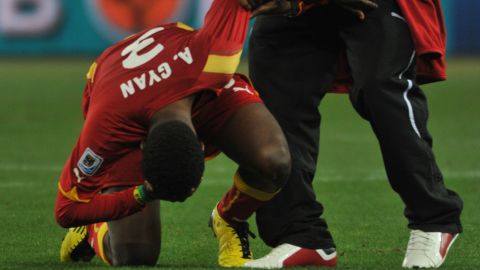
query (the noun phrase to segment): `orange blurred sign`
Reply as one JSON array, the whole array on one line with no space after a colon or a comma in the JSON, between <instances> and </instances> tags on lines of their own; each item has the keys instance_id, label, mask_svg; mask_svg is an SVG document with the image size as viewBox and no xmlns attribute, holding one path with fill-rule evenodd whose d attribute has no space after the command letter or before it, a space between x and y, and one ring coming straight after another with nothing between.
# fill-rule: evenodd
<instances>
[{"instance_id":1,"label":"orange blurred sign","mask_svg":"<svg viewBox=\"0 0 480 270\"><path fill-rule=\"evenodd\" d=\"M44 53L53 54L97 54L107 47L121 40L135 32L169 22L183 22L194 27L199 27L207 10L213 0L0 0L0 54L40 54Z\"/></svg>"},{"instance_id":2,"label":"orange blurred sign","mask_svg":"<svg viewBox=\"0 0 480 270\"><path fill-rule=\"evenodd\" d=\"M98 0L97 5L100 11L110 23L125 31L129 32L152 27L162 22L167 21L174 16L182 5L183 1L175 0Z\"/></svg>"},{"instance_id":3,"label":"orange blurred sign","mask_svg":"<svg viewBox=\"0 0 480 270\"><path fill-rule=\"evenodd\" d=\"M84 0L89 12L93 25L101 35L112 41L116 41L131 33L139 31L146 28L155 26L162 23L189 20L192 14L191 4L193 0Z\"/></svg>"}]
</instances>

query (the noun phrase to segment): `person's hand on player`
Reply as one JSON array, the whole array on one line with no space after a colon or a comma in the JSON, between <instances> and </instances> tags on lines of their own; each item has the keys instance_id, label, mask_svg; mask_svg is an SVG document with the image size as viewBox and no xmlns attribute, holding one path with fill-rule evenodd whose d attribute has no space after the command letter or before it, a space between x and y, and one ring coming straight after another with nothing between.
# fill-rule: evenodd
<instances>
[{"instance_id":1,"label":"person's hand on player","mask_svg":"<svg viewBox=\"0 0 480 270\"><path fill-rule=\"evenodd\" d=\"M238 0L239 4L243 7L249 11L251 11L253 10L265 2L267 1L265 0Z\"/></svg>"},{"instance_id":2,"label":"person's hand on player","mask_svg":"<svg viewBox=\"0 0 480 270\"><path fill-rule=\"evenodd\" d=\"M295 16L301 14L302 8L308 7L307 10L313 6L329 4L329 3L338 5L348 10L361 20L364 20L366 12L374 9L378 7L377 0L238 0L240 5L252 12L252 17L255 17L259 15L265 15L282 14L291 16Z\"/></svg>"},{"instance_id":3,"label":"person's hand on player","mask_svg":"<svg viewBox=\"0 0 480 270\"><path fill-rule=\"evenodd\" d=\"M239 4L246 9L252 12L252 17L265 14L273 15L274 14L288 14L292 9L292 0L238 0Z\"/></svg>"},{"instance_id":4,"label":"person's hand on player","mask_svg":"<svg viewBox=\"0 0 480 270\"><path fill-rule=\"evenodd\" d=\"M365 13L378 7L377 0L329 0L329 2L343 7L344 8L350 11L357 16L360 20L364 20L365 18Z\"/></svg>"},{"instance_id":5,"label":"person's hand on player","mask_svg":"<svg viewBox=\"0 0 480 270\"><path fill-rule=\"evenodd\" d=\"M293 2L289 0L271 0L260 5L255 8L252 13L252 17L255 17L259 15L264 15L285 14L290 14L293 9Z\"/></svg>"}]
</instances>

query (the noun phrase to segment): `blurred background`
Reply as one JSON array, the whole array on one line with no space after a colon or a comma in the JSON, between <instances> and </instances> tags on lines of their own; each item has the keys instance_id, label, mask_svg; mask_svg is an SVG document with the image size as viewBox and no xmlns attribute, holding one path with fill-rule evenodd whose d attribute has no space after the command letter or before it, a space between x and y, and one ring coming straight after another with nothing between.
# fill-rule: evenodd
<instances>
[{"instance_id":1,"label":"blurred background","mask_svg":"<svg viewBox=\"0 0 480 270\"><path fill-rule=\"evenodd\" d=\"M136 31L162 23L180 21L193 26L200 25L204 15L212 0L74 0L0 0L0 54L7 55L42 55L46 54L55 55L93 55L97 54L107 47Z\"/></svg>"},{"instance_id":2,"label":"blurred background","mask_svg":"<svg viewBox=\"0 0 480 270\"><path fill-rule=\"evenodd\" d=\"M88 55L94 55L131 33L144 28L165 22L180 21L196 27L200 25L204 14L212 0L53 0L0 0L0 55ZM454 55L476 54L480 53L480 21L477 14L480 9L480 0L442 0L446 18L449 36L448 43L449 54Z\"/></svg>"}]
</instances>

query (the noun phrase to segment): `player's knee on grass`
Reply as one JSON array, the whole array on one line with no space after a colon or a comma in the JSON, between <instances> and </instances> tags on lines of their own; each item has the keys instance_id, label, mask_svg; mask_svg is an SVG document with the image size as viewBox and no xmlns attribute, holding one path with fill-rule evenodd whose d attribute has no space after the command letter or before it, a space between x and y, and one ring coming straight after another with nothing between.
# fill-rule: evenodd
<instances>
[{"instance_id":1,"label":"player's knee on grass","mask_svg":"<svg viewBox=\"0 0 480 270\"><path fill-rule=\"evenodd\" d=\"M147 204L143 211L122 219L108 222L108 232L103 241L105 254L111 265L118 266L135 265L151 266L156 264L160 255L161 245L160 203L158 201ZM122 188L111 188L105 192L114 192Z\"/></svg>"},{"instance_id":2,"label":"player's knee on grass","mask_svg":"<svg viewBox=\"0 0 480 270\"><path fill-rule=\"evenodd\" d=\"M262 146L255 151L253 159L255 160L255 166L250 168L240 167L239 172L243 179L250 185L266 192L276 192L282 188L286 183L289 177L291 170L291 160L288 148L284 139L274 139L269 143Z\"/></svg>"},{"instance_id":3,"label":"player's knee on grass","mask_svg":"<svg viewBox=\"0 0 480 270\"><path fill-rule=\"evenodd\" d=\"M153 187L154 198L170 201L183 201L190 197L200 184L204 169L204 155L201 145L193 131L189 126L182 122L178 121L171 121L159 125L155 127L149 132L144 150L144 155L142 165L144 177Z\"/></svg>"},{"instance_id":4,"label":"player's knee on grass","mask_svg":"<svg viewBox=\"0 0 480 270\"><path fill-rule=\"evenodd\" d=\"M154 266L157 262L160 253L158 248L154 247L150 244L134 243L126 243L122 244L117 244L112 253L111 262L113 266Z\"/></svg>"}]
</instances>

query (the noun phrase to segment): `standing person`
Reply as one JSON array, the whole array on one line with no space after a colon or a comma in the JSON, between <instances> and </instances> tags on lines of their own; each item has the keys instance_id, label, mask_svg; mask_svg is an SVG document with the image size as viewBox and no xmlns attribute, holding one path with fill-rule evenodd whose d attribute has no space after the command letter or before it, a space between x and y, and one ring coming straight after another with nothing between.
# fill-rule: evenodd
<instances>
[{"instance_id":1,"label":"standing person","mask_svg":"<svg viewBox=\"0 0 480 270\"><path fill-rule=\"evenodd\" d=\"M197 31L181 23L163 25L144 30L107 49L90 68L82 105L85 122L77 142L60 177L54 215L59 225L69 229L60 249L60 261L90 260L96 253L107 265L155 265L159 256L161 243L159 202L154 200L184 201L198 188L204 169L204 157L221 150L239 164L233 186L221 200L212 219L221 244L238 243L234 255L249 249L245 219L252 215L256 209L272 198L287 181L290 170L290 157L286 140L280 127L245 77L235 73L247 33L250 15L236 0L214 0L205 20L204 27ZM233 263L240 265L253 258L248 253L242 258L234 257ZM222 252L228 259L231 249Z\"/></svg>"},{"instance_id":2,"label":"standing person","mask_svg":"<svg viewBox=\"0 0 480 270\"><path fill-rule=\"evenodd\" d=\"M328 89L344 90L348 89L351 102L358 113L369 122L379 142L389 182L405 204L405 213L411 233L403 263L403 267L439 267L443 262L449 248L462 230L460 219L462 201L456 193L446 188L432 151L432 138L427 129L428 111L426 97L418 85L446 79L445 66L445 31L443 17L439 0L418 1L404 0L388 0L376 1L379 7L358 17L349 12L356 7L347 0L299 0L297 11L313 3L316 7L295 18L288 18L284 16L259 16L254 26L250 46L250 75L266 105L278 120L286 135L292 155L292 172L288 183L274 199L257 211L257 222L261 238L274 249L266 257L247 263L246 266L266 268L302 265L327 265L317 254L334 254L335 244L325 222L321 217L324 208L316 200L312 185L318 153L320 118L318 107ZM352 80L340 80L337 71L342 54L346 54Z\"/></svg>"}]
</instances>

